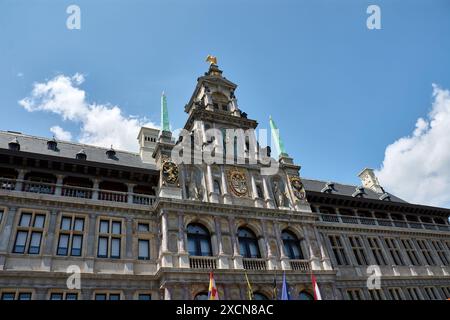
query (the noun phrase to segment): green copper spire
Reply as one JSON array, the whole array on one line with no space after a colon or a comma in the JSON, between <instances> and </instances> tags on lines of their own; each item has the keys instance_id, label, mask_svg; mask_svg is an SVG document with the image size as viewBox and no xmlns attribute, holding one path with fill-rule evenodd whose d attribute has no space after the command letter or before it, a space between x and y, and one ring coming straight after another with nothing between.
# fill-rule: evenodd
<instances>
[{"instance_id":1,"label":"green copper spire","mask_svg":"<svg viewBox=\"0 0 450 320\"><path fill-rule=\"evenodd\" d=\"M163 90L161 97L161 130L164 131L170 132L169 120L167 104L167 99Z\"/></svg>"},{"instance_id":2,"label":"green copper spire","mask_svg":"<svg viewBox=\"0 0 450 320\"><path fill-rule=\"evenodd\" d=\"M279 157L284 157L288 156L288 155L285 149L283 141L281 139L279 132L279 130L276 125L271 116L270 115L269 119L271 130L272 136L274 140L279 153Z\"/></svg>"}]
</instances>

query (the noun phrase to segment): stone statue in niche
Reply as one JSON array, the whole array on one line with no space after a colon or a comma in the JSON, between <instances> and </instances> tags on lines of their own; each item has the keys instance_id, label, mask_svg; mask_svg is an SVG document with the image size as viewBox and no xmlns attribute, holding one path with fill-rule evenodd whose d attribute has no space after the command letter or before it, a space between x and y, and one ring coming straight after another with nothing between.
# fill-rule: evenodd
<instances>
[{"instance_id":1,"label":"stone statue in niche","mask_svg":"<svg viewBox=\"0 0 450 320\"><path fill-rule=\"evenodd\" d=\"M285 207L286 199L286 194L282 189L282 187L280 181L276 180L273 183L273 191L275 200L278 207Z\"/></svg>"},{"instance_id":2,"label":"stone statue in niche","mask_svg":"<svg viewBox=\"0 0 450 320\"><path fill-rule=\"evenodd\" d=\"M188 184L188 198L191 200L195 200L202 201L203 199L203 189L202 185L197 183L196 174L196 170L192 168L190 178Z\"/></svg>"}]
</instances>

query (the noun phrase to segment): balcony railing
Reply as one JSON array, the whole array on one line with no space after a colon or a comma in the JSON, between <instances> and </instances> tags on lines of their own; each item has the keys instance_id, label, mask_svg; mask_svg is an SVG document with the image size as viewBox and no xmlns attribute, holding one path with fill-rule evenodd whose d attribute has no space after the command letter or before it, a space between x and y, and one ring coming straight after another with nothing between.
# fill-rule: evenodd
<instances>
[{"instance_id":1,"label":"balcony railing","mask_svg":"<svg viewBox=\"0 0 450 320\"><path fill-rule=\"evenodd\" d=\"M190 268L195 269L209 269L207 270L217 269L217 258L209 256L190 256L189 258Z\"/></svg>"},{"instance_id":2,"label":"balcony railing","mask_svg":"<svg viewBox=\"0 0 450 320\"><path fill-rule=\"evenodd\" d=\"M64 197L88 199L124 203L129 203L129 199L133 204L150 206L154 204L156 197L151 195L138 194L132 193L120 192L101 189L88 188L66 185L59 185L50 183L27 181L29 180L19 180L3 178L0 178L0 190L14 191L35 193L49 195L56 195ZM59 186L60 191L57 191Z\"/></svg>"},{"instance_id":3,"label":"balcony railing","mask_svg":"<svg viewBox=\"0 0 450 320\"><path fill-rule=\"evenodd\" d=\"M325 214L321 213L321 221L325 222L338 223L341 221L344 223L362 224L366 225L381 226L404 228L425 229L429 230L450 231L450 225L427 223L421 222L392 220L375 218L365 217L340 216L333 214Z\"/></svg>"},{"instance_id":4,"label":"balcony railing","mask_svg":"<svg viewBox=\"0 0 450 320\"><path fill-rule=\"evenodd\" d=\"M309 272L311 270L311 266L310 261L306 260L290 260L290 265L292 270Z\"/></svg>"},{"instance_id":5,"label":"balcony railing","mask_svg":"<svg viewBox=\"0 0 450 320\"><path fill-rule=\"evenodd\" d=\"M243 265L244 269L249 270L267 270L267 264L265 259L255 258L243 258Z\"/></svg>"}]
</instances>

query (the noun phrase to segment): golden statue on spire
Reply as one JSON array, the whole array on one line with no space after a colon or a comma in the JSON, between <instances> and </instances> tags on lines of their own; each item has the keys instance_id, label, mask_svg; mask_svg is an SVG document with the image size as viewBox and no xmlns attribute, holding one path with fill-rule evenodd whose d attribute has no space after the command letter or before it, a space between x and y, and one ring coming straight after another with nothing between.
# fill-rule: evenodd
<instances>
[{"instance_id":1,"label":"golden statue on spire","mask_svg":"<svg viewBox=\"0 0 450 320\"><path fill-rule=\"evenodd\" d=\"M209 62L211 66L213 64L216 65L217 65L217 58L215 56L209 55L206 58L206 62Z\"/></svg>"}]
</instances>

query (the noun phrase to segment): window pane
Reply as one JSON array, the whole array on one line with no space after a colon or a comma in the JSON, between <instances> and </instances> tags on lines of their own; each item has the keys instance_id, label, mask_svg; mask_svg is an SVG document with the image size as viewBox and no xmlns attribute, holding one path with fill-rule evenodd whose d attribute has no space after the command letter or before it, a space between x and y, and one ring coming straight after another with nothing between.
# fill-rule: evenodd
<instances>
[{"instance_id":1,"label":"window pane","mask_svg":"<svg viewBox=\"0 0 450 320\"><path fill-rule=\"evenodd\" d=\"M82 236L80 235L73 235L72 242L71 256L81 256L82 242Z\"/></svg>"},{"instance_id":2,"label":"window pane","mask_svg":"<svg viewBox=\"0 0 450 320\"><path fill-rule=\"evenodd\" d=\"M120 244L121 240L116 238L113 238L111 241L111 257L114 258L120 258Z\"/></svg>"},{"instance_id":3,"label":"window pane","mask_svg":"<svg viewBox=\"0 0 450 320\"><path fill-rule=\"evenodd\" d=\"M196 244L195 240L191 238L188 235L188 249L189 255L193 255L193 256L197 255Z\"/></svg>"},{"instance_id":4,"label":"window pane","mask_svg":"<svg viewBox=\"0 0 450 320\"><path fill-rule=\"evenodd\" d=\"M140 300L144 300L146 301L151 300L151 295L149 294L139 294L139 295L138 299Z\"/></svg>"},{"instance_id":5,"label":"window pane","mask_svg":"<svg viewBox=\"0 0 450 320\"><path fill-rule=\"evenodd\" d=\"M83 231L84 229L84 218L76 218L74 222L74 230L77 231Z\"/></svg>"},{"instance_id":6,"label":"window pane","mask_svg":"<svg viewBox=\"0 0 450 320\"><path fill-rule=\"evenodd\" d=\"M77 300L77 293L67 293L66 296L66 300Z\"/></svg>"},{"instance_id":7,"label":"window pane","mask_svg":"<svg viewBox=\"0 0 450 320\"><path fill-rule=\"evenodd\" d=\"M107 257L108 245L108 239L104 237L99 237L98 248L98 257Z\"/></svg>"},{"instance_id":8,"label":"window pane","mask_svg":"<svg viewBox=\"0 0 450 320\"><path fill-rule=\"evenodd\" d=\"M139 240L138 245L139 245L139 249L138 258L142 260L148 260L149 258L149 240Z\"/></svg>"},{"instance_id":9,"label":"window pane","mask_svg":"<svg viewBox=\"0 0 450 320\"><path fill-rule=\"evenodd\" d=\"M240 253L243 257L248 257L248 255L244 241L240 240L242 241L239 241Z\"/></svg>"},{"instance_id":10,"label":"window pane","mask_svg":"<svg viewBox=\"0 0 450 320\"><path fill-rule=\"evenodd\" d=\"M112 221L112 233L115 234L121 234L121 222L118 222L114 221L113 223Z\"/></svg>"},{"instance_id":11,"label":"window pane","mask_svg":"<svg viewBox=\"0 0 450 320\"><path fill-rule=\"evenodd\" d=\"M34 221L34 225L32 225L36 228L44 228L45 216L46 215L36 215Z\"/></svg>"},{"instance_id":12,"label":"window pane","mask_svg":"<svg viewBox=\"0 0 450 320\"><path fill-rule=\"evenodd\" d=\"M14 300L15 298L15 293L3 293L2 296L2 300Z\"/></svg>"},{"instance_id":13,"label":"window pane","mask_svg":"<svg viewBox=\"0 0 450 320\"><path fill-rule=\"evenodd\" d=\"M52 293L50 297L50 300L62 300L63 296L62 293Z\"/></svg>"},{"instance_id":14,"label":"window pane","mask_svg":"<svg viewBox=\"0 0 450 320\"><path fill-rule=\"evenodd\" d=\"M69 235L63 234L61 234L59 238L58 248L57 251L57 255L67 255L68 251L68 247Z\"/></svg>"},{"instance_id":15,"label":"window pane","mask_svg":"<svg viewBox=\"0 0 450 320\"><path fill-rule=\"evenodd\" d=\"M250 244L249 242L249 245L251 257L258 257L259 255L258 248L256 243L251 242Z\"/></svg>"},{"instance_id":16,"label":"window pane","mask_svg":"<svg viewBox=\"0 0 450 320\"><path fill-rule=\"evenodd\" d=\"M70 230L71 228L71 218L69 217L63 217L61 221L61 230Z\"/></svg>"},{"instance_id":17,"label":"window pane","mask_svg":"<svg viewBox=\"0 0 450 320\"><path fill-rule=\"evenodd\" d=\"M26 227L30 226L31 218L31 214L27 213L23 213L21 216L21 217L20 221L19 226Z\"/></svg>"},{"instance_id":18,"label":"window pane","mask_svg":"<svg viewBox=\"0 0 450 320\"><path fill-rule=\"evenodd\" d=\"M113 301L120 300L120 294L110 294L109 296L109 300L115 300Z\"/></svg>"},{"instance_id":19,"label":"window pane","mask_svg":"<svg viewBox=\"0 0 450 320\"><path fill-rule=\"evenodd\" d=\"M202 256L210 256L211 254L211 250L209 240L205 239L201 239L200 242L201 252Z\"/></svg>"},{"instance_id":20,"label":"window pane","mask_svg":"<svg viewBox=\"0 0 450 320\"><path fill-rule=\"evenodd\" d=\"M138 231L141 232L149 232L150 228L149 229L149 224L145 223L139 223L138 226Z\"/></svg>"},{"instance_id":21,"label":"window pane","mask_svg":"<svg viewBox=\"0 0 450 320\"><path fill-rule=\"evenodd\" d=\"M3 210L0 210L0 223L1 223L3 216Z\"/></svg>"},{"instance_id":22,"label":"window pane","mask_svg":"<svg viewBox=\"0 0 450 320\"><path fill-rule=\"evenodd\" d=\"M103 220L101 220L100 223L100 227L99 229L100 233L109 233L109 221Z\"/></svg>"},{"instance_id":23,"label":"window pane","mask_svg":"<svg viewBox=\"0 0 450 320\"><path fill-rule=\"evenodd\" d=\"M106 300L106 294L96 294L95 296L95 300Z\"/></svg>"},{"instance_id":24,"label":"window pane","mask_svg":"<svg viewBox=\"0 0 450 320\"><path fill-rule=\"evenodd\" d=\"M41 239L42 233L40 232L32 232L31 236L30 245L28 252L31 254L39 254L40 248Z\"/></svg>"},{"instance_id":25,"label":"window pane","mask_svg":"<svg viewBox=\"0 0 450 320\"><path fill-rule=\"evenodd\" d=\"M16 240L14 248L14 253L24 253L25 249L26 242L27 240L28 232L22 231L18 231L17 233Z\"/></svg>"},{"instance_id":26,"label":"window pane","mask_svg":"<svg viewBox=\"0 0 450 320\"><path fill-rule=\"evenodd\" d=\"M31 293L19 293L18 298L18 300L31 300Z\"/></svg>"}]
</instances>

